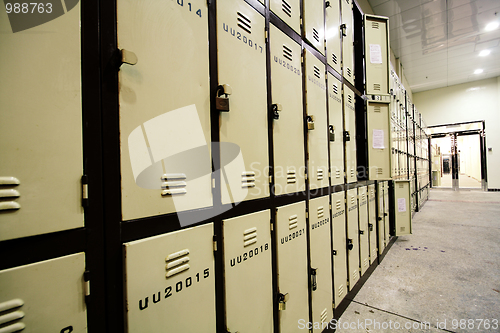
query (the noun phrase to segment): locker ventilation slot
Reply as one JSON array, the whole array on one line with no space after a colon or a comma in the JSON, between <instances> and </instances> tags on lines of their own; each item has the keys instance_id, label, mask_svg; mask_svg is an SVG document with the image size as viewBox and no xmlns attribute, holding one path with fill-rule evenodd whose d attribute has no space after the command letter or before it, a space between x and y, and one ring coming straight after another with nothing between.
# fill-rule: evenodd
<instances>
[{"instance_id":1,"label":"locker ventilation slot","mask_svg":"<svg viewBox=\"0 0 500 333\"><path fill-rule=\"evenodd\" d=\"M314 75L318 78L320 78L321 77L320 70L317 66L314 66Z\"/></svg>"},{"instance_id":2,"label":"locker ventilation slot","mask_svg":"<svg viewBox=\"0 0 500 333\"><path fill-rule=\"evenodd\" d=\"M338 64L338 59L336 55L332 53L332 60L334 64Z\"/></svg>"},{"instance_id":3,"label":"locker ventilation slot","mask_svg":"<svg viewBox=\"0 0 500 333\"><path fill-rule=\"evenodd\" d=\"M352 104L352 96L350 95L347 96L348 102L350 104Z\"/></svg>"},{"instance_id":4,"label":"locker ventilation slot","mask_svg":"<svg viewBox=\"0 0 500 333\"><path fill-rule=\"evenodd\" d=\"M381 107L379 106L375 106L374 108L374 112L380 113L381 111Z\"/></svg>"},{"instance_id":5,"label":"locker ventilation slot","mask_svg":"<svg viewBox=\"0 0 500 333\"><path fill-rule=\"evenodd\" d=\"M340 178L341 177L341 173L340 170L336 170L336 178Z\"/></svg>"},{"instance_id":6,"label":"locker ventilation slot","mask_svg":"<svg viewBox=\"0 0 500 333\"><path fill-rule=\"evenodd\" d=\"M399 184L399 188L404 188L404 184Z\"/></svg>"},{"instance_id":7,"label":"locker ventilation slot","mask_svg":"<svg viewBox=\"0 0 500 333\"><path fill-rule=\"evenodd\" d=\"M295 183L296 181L296 171L294 170L288 170L287 173L287 183L290 184Z\"/></svg>"},{"instance_id":8,"label":"locker ventilation slot","mask_svg":"<svg viewBox=\"0 0 500 333\"><path fill-rule=\"evenodd\" d=\"M319 208L318 206L317 213L317 218L319 219L323 217L324 215L324 208L325 207L321 206Z\"/></svg>"},{"instance_id":9,"label":"locker ventilation slot","mask_svg":"<svg viewBox=\"0 0 500 333\"><path fill-rule=\"evenodd\" d=\"M248 17L243 14L239 12L237 12L238 17L237 18L238 23L237 24L239 27L248 33L251 34L251 21Z\"/></svg>"},{"instance_id":10,"label":"locker ventilation slot","mask_svg":"<svg viewBox=\"0 0 500 333\"><path fill-rule=\"evenodd\" d=\"M380 84L373 84L373 89L379 91L381 90L381 88Z\"/></svg>"},{"instance_id":11,"label":"locker ventilation slot","mask_svg":"<svg viewBox=\"0 0 500 333\"><path fill-rule=\"evenodd\" d=\"M336 210L340 210L342 208L341 201L342 200L337 200L336 203Z\"/></svg>"},{"instance_id":12,"label":"locker ventilation slot","mask_svg":"<svg viewBox=\"0 0 500 333\"><path fill-rule=\"evenodd\" d=\"M24 305L24 301L20 299L12 299L12 300L0 303L0 326L2 327L0 330L2 332L17 332L23 330L26 326L25 324L19 321L25 316L24 312L18 309ZM17 309L16 312L12 310Z\"/></svg>"},{"instance_id":13,"label":"locker ventilation slot","mask_svg":"<svg viewBox=\"0 0 500 333\"><path fill-rule=\"evenodd\" d=\"M284 58L288 59L288 60L292 61L292 50L286 46L284 44L283 47L283 54Z\"/></svg>"},{"instance_id":14,"label":"locker ventilation slot","mask_svg":"<svg viewBox=\"0 0 500 333\"><path fill-rule=\"evenodd\" d=\"M292 9L290 5L284 0L282 0L282 9L284 13L290 17L292 16Z\"/></svg>"},{"instance_id":15,"label":"locker ventilation slot","mask_svg":"<svg viewBox=\"0 0 500 333\"><path fill-rule=\"evenodd\" d=\"M244 243L244 247L251 245L257 242L257 229L258 228L254 227L244 231L244 237L243 239Z\"/></svg>"},{"instance_id":16,"label":"locker ventilation slot","mask_svg":"<svg viewBox=\"0 0 500 333\"><path fill-rule=\"evenodd\" d=\"M344 293L345 289L344 285L343 284L339 286L338 291L338 297L342 297Z\"/></svg>"},{"instance_id":17,"label":"locker ventilation slot","mask_svg":"<svg viewBox=\"0 0 500 333\"><path fill-rule=\"evenodd\" d=\"M293 215L289 217L289 229L291 230L295 228L297 228L298 224L298 217L297 215Z\"/></svg>"},{"instance_id":18,"label":"locker ventilation slot","mask_svg":"<svg viewBox=\"0 0 500 333\"><path fill-rule=\"evenodd\" d=\"M379 29L379 23L377 22L371 22L372 24L372 28L375 29Z\"/></svg>"},{"instance_id":19,"label":"locker ventilation slot","mask_svg":"<svg viewBox=\"0 0 500 333\"><path fill-rule=\"evenodd\" d=\"M323 174L323 169L318 169L317 172L317 180L322 180L323 178L324 172Z\"/></svg>"},{"instance_id":20,"label":"locker ventilation slot","mask_svg":"<svg viewBox=\"0 0 500 333\"><path fill-rule=\"evenodd\" d=\"M351 177L353 177L354 179L355 175L354 169L351 169Z\"/></svg>"},{"instance_id":21,"label":"locker ventilation slot","mask_svg":"<svg viewBox=\"0 0 500 333\"><path fill-rule=\"evenodd\" d=\"M242 175L242 188L256 187L255 186L255 172L243 172Z\"/></svg>"},{"instance_id":22,"label":"locker ventilation slot","mask_svg":"<svg viewBox=\"0 0 500 333\"><path fill-rule=\"evenodd\" d=\"M314 28L312 28L313 37L318 43L320 40L318 31Z\"/></svg>"},{"instance_id":23,"label":"locker ventilation slot","mask_svg":"<svg viewBox=\"0 0 500 333\"><path fill-rule=\"evenodd\" d=\"M328 318L327 317L328 313L327 315L327 310L326 308L322 311L321 316L321 320L322 322L326 322Z\"/></svg>"},{"instance_id":24,"label":"locker ventilation slot","mask_svg":"<svg viewBox=\"0 0 500 333\"><path fill-rule=\"evenodd\" d=\"M377 168L377 175L382 175L383 173L383 168Z\"/></svg>"},{"instance_id":25,"label":"locker ventilation slot","mask_svg":"<svg viewBox=\"0 0 500 333\"><path fill-rule=\"evenodd\" d=\"M367 268L369 267L369 263L368 258L365 258L364 261L364 267Z\"/></svg>"},{"instance_id":26,"label":"locker ventilation slot","mask_svg":"<svg viewBox=\"0 0 500 333\"><path fill-rule=\"evenodd\" d=\"M352 72L350 68L348 67L346 71L347 71L347 74L350 78L352 76Z\"/></svg>"},{"instance_id":27,"label":"locker ventilation slot","mask_svg":"<svg viewBox=\"0 0 500 333\"><path fill-rule=\"evenodd\" d=\"M336 94L338 94L338 86L335 84L332 85L333 88L333 92Z\"/></svg>"},{"instance_id":28,"label":"locker ventilation slot","mask_svg":"<svg viewBox=\"0 0 500 333\"><path fill-rule=\"evenodd\" d=\"M191 267L188 263L190 259L188 255L190 253L189 249L185 249L171 254L166 257L166 278L168 278L185 271Z\"/></svg>"},{"instance_id":29,"label":"locker ventilation slot","mask_svg":"<svg viewBox=\"0 0 500 333\"><path fill-rule=\"evenodd\" d=\"M352 282L357 281L358 277L358 269L357 267L354 271L353 269L353 275L352 273L353 280L354 281Z\"/></svg>"},{"instance_id":30,"label":"locker ventilation slot","mask_svg":"<svg viewBox=\"0 0 500 333\"><path fill-rule=\"evenodd\" d=\"M354 196L351 196L351 205L355 205L355 203L356 201Z\"/></svg>"},{"instance_id":31,"label":"locker ventilation slot","mask_svg":"<svg viewBox=\"0 0 500 333\"><path fill-rule=\"evenodd\" d=\"M20 192L14 189L5 187L11 187L18 186L20 183L18 179L14 177L0 177L0 211L12 210L16 210L21 208L20 204L14 200L20 197Z\"/></svg>"},{"instance_id":32,"label":"locker ventilation slot","mask_svg":"<svg viewBox=\"0 0 500 333\"><path fill-rule=\"evenodd\" d=\"M167 196L181 194L185 194L188 192L185 188L187 184L185 181L186 179L186 175L182 173L177 173L173 174L166 174L162 175L161 180L162 181L161 188L162 189L161 196Z\"/></svg>"}]
</instances>

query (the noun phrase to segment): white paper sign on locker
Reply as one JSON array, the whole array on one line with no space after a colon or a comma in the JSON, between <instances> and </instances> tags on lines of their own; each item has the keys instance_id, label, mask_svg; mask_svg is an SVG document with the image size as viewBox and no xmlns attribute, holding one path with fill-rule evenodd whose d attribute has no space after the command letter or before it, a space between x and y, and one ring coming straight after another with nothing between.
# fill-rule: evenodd
<instances>
[{"instance_id":1,"label":"white paper sign on locker","mask_svg":"<svg viewBox=\"0 0 500 333\"><path fill-rule=\"evenodd\" d=\"M384 131L382 130L373 129L373 148L376 149L383 149L385 148L384 143Z\"/></svg>"},{"instance_id":2,"label":"white paper sign on locker","mask_svg":"<svg viewBox=\"0 0 500 333\"><path fill-rule=\"evenodd\" d=\"M382 59L382 55L381 46L378 44L370 44L370 62L373 64L381 64L383 63Z\"/></svg>"},{"instance_id":3,"label":"white paper sign on locker","mask_svg":"<svg viewBox=\"0 0 500 333\"><path fill-rule=\"evenodd\" d=\"M398 212L406 212L406 202L405 198L398 198Z\"/></svg>"}]
</instances>

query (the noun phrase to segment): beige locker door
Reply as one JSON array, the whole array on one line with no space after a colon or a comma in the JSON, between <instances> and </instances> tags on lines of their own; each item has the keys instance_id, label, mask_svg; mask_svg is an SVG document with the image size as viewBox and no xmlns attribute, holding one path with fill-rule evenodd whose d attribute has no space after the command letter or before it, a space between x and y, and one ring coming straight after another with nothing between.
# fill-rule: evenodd
<instances>
[{"instance_id":1,"label":"beige locker door","mask_svg":"<svg viewBox=\"0 0 500 333\"><path fill-rule=\"evenodd\" d=\"M324 19L324 0L309 0L307 1L303 1L303 17L304 27L303 25L304 36L307 41L323 55L324 55L324 38L325 40L324 28L325 24Z\"/></svg>"},{"instance_id":2,"label":"beige locker door","mask_svg":"<svg viewBox=\"0 0 500 333\"><path fill-rule=\"evenodd\" d=\"M389 186L388 182L384 182L384 211L385 234L385 240L386 246L388 245L391 237L390 233L390 229L389 222L390 224L389 211Z\"/></svg>"},{"instance_id":3,"label":"beige locker door","mask_svg":"<svg viewBox=\"0 0 500 333\"><path fill-rule=\"evenodd\" d=\"M346 165L345 164L346 171L347 183L357 182L357 168L356 145L356 139L355 106L355 97L353 91L347 86L343 84L344 94L343 93L344 101L344 115L345 121L344 128L347 133L348 138L344 138L345 143Z\"/></svg>"},{"instance_id":4,"label":"beige locker door","mask_svg":"<svg viewBox=\"0 0 500 333\"><path fill-rule=\"evenodd\" d=\"M370 266L369 257L369 237L368 214L367 186L363 186L358 188L358 199L359 233L360 257L360 265L361 275L363 275Z\"/></svg>"},{"instance_id":5,"label":"beige locker door","mask_svg":"<svg viewBox=\"0 0 500 333\"><path fill-rule=\"evenodd\" d=\"M396 236L412 234L412 213L410 203L410 181L395 181L394 186L395 196L394 194L394 199L396 231ZM422 196L423 198L425 194L424 191L419 192L419 197Z\"/></svg>"},{"instance_id":6,"label":"beige locker door","mask_svg":"<svg viewBox=\"0 0 500 333\"><path fill-rule=\"evenodd\" d=\"M201 0L186 2L164 1L139 1L117 0L117 28L118 46L127 62L136 55L137 63L133 65L125 63L120 67L119 76L120 130L121 136L122 219L127 220L212 206L211 178L209 82L207 3Z\"/></svg>"},{"instance_id":7,"label":"beige locker door","mask_svg":"<svg viewBox=\"0 0 500 333\"><path fill-rule=\"evenodd\" d=\"M391 178L391 143L390 139L391 133L390 128L389 107L389 103L380 103L371 101L367 101L367 107L368 141L368 150L369 180L386 180Z\"/></svg>"},{"instance_id":8,"label":"beige locker door","mask_svg":"<svg viewBox=\"0 0 500 333\"><path fill-rule=\"evenodd\" d=\"M334 286L333 290L335 307L337 307L347 294L347 245L346 230L345 197L345 192L342 191L331 194L332 210L333 236L333 276Z\"/></svg>"},{"instance_id":9,"label":"beige locker door","mask_svg":"<svg viewBox=\"0 0 500 333\"><path fill-rule=\"evenodd\" d=\"M281 106L281 110L276 111L279 118L273 120L274 154L275 195L279 195L297 192L305 190L305 167L303 126L301 52L301 46L287 36L271 24L270 33L271 57L272 103L277 106Z\"/></svg>"},{"instance_id":10,"label":"beige locker door","mask_svg":"<svg viewBox=\"0 0 500 333\"><path fill-rule=\"evenodd\" d=\"M354 48L353 42L354 38L354 23L352 5L352 0L341 0L341 21L343 26L346 25L342 32L345 34L342 39L342 55L343 73L343 77L347 79L354 86L354 54L353 56Z\"/></svg>"},{"instance_id":11,"label":"beige locker door","mask_svg":"<svg viewBox=\"0 0 500 333\"><path fill-rule=\"evenodd\" d=\"M326 325L333 317L332 273L331 260L331 235L330 226L329 199L328 195L310 200L309 209L310 263L311 274L310 274L312 290L312 322ZM323 329L318 329L316 325L312 332L322 332Z\"/></svg>"},{"instance_id":12,"label":"beige locker door","mask_svg":"<svg viewBox=\"0 0 500 333\"><path fill-rule=\"evenodd\" d=\"M306 50L305 55L306 95L306 107L308 127L308 145L309 157L308 161L309 183L311 189L327 187L329 185L328 174L328 147L326 94L325 65L311 53Z\"/></svg>"},{"instance_id":13,"label":"beige locker door","mask_svg":"<svg viewBox=\"0 0 500 333\"><path fill-rule=\"evenodd\" d=\"M306 219L305 215L306 207L305 202L297 203L277 208L276 229L277 268L278 280L278 292L285 296L285 308L279 311L280 331L285 333L292 332L297 330L297 324L300 319L307 319L309 315L308 306L308 275L307 256Z\"/></svg>"},{"instance_id":14,"label":"beige locker door","mask_svg":"<svg viewBox=\"0 0 500 333\"><path fill-rule=\"evenodd\" d=\"M226 324L229 332L273 332L273 301L271 255L270 216L270 212L267 210L225 220L223 222L225 269L225 288Z\"/></svg>"},{"instance_id":15,"label":"beige locker door","mask_svg":"<svg viewBox=\"0 0 500 333\"><path fill-rule=\"evenodd\" d=\"M370 264L372 264L376 259L378 255L377 244L377 227L376 204L376 197L375 184L373 184L368 186L368 218L369 226L368 224L369 232L370 254Z\"/></svg>"},{"instance_id":16,"label":"beige locker door","mask_svg":"<svg viewBox=\"0 0 500 333\"><path fill-rule=\"evenodd\" d=\"M81 74L80 6L78 5L67 13L51 21L18 33L13 33L5 9L0 12L0 78L0 168L0 241L75 228L84 226L83 209L81 205L82 186L80 182L83 172L82 137Z\"/></svg>"},{"instance_id":17,"label":"beige locker door","mask_svg":"<svg viewBox=\"0 0 500 333\"><path fill-rule=\"evenodd\" d=\"M340 0L331 0L325 10L325 14L326 26L325 35L327 54L327 62L333 69L339 73L341 73L341 42L340 21Z\"/></svg>"},{"instance_id":18,"label":"beige locker door","mask_svg":"<svg viewBox=\"0 0 500 333\"><path fill-rule=\"evenodd\" d=\"M331 185L338 185L344 183L344 160L343 121L342 96L341 95L341 83L332 75L328 73L328 86L329 106L328 104L329 116L328 136L330 152Z\"/></svg>"},{"instance_id":19,"label":"beige locker door","mask_svg":"<svg viewBox=\"0 0 500 333\"><path fill-rule=\"evenodd\" d=\"M125 295L128 306L126 313L127 332L215 332L215 280L213 246L213 223L203 225L124 244L125 276Z\"/></svg>"},{"instance_id":20,"label":"beige locker door","mask_svg":"<svg viewBox=\"0 0 500 333\"><path fill-rule=\"evenodd\" d=\"M360 278L360 252L359 237L358 214L358 210L357 189L354 188L347 191L347 197L346 195L348 213L347 216L347 233L348 265L348 270L349 290L353 290L352 289Z\"/></svg>"},{"instance_id":21,"label":"beige locker door","mask_svg":"<svg viewBox=\"0 0 500 333\"><path fill-rule=\"evenodd\" d=\"M388 18L376 17L369 15L365 15L364 27L365 37L365 45L366 87L367 95L374 94L389 94L389 72L388 35L387 37L388 31L387 27L388 23Z\"/></svg>"},{"instance_id":22,"label":"beige locker door","mask_svg":"<svg viewBox=\"0 0 500 333\"><path fill-rule=\"evenodd\" d=\"M217 2L217 18L218 58L219 84L228 84L233 92L229 96L229 102L230 112L220 112L220 139L222 143L232 143L239 146L244 163L230 163L234 158L234 150L232 145L221 145L222 183L222 202L226 204L265 197L269 195L269 178L265 171L268 167L268 140L266 70L265 35L265 18L243 0L222 0Z\"/></svg>"},{"instance_id":23,"label":"beige locker door","mask_svg":"<svg viewBox=\"0 0 500 333\"><path fill-rule=\"evenodd\" d=\"M297 33L300 34L300 0L270 0L270 7L271 11L275 14Z\"/></svg>"},{"instance_id":24,"label":"beige locker door","mask_svg":"<svg viewBox=\"0 0 500 333\"><path fill-rule=\"evenodd\" d=\"M85 253L79 253L0 271L0 320L2 327L0 331L5 332L80 332L87 332L87 327L84 274L85 270Z\"/></svg>"},{"instance_id":25,"label":"beige locker door","mask_svg":"<svg viewBox=\"0 0 500 333\"><path fill-rule=\"evenodd\" d=\"M378 206L377 229L379 250L379 254L383 254L385 247L385 227L384 204L384 189L383 182L377 182L377 200Z\"/></svg>"}]
</instances>

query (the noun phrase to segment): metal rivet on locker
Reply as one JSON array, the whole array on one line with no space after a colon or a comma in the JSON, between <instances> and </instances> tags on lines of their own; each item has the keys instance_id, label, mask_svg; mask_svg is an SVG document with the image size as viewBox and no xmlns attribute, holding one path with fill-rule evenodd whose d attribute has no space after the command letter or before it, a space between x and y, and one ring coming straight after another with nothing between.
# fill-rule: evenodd
<instances>
[{"instance_id":1,"label":"metal rivet on locker","mask_svg":"<svg viewBox=\"0 0 500 333\"><path fill-rule=\"evenodd\" d=\"M335 127L333 125L329 125L329 141L334 142L335 140Z\"/></svg>"},{"instance_id":2,"label":"metal rivet on locker","mask_svg":"<svg viewBox=\"0 0 500 333\"><path fill-rule=\"evenodd\" d=\"M314 116L312 115L310 115L306 117L307 127L308 130L314 130L315 127L314 122Z\"/></svg>"},{"instance_id":3,"label":"metal rivet on locker","mask_svg":"<svg viewBox=\"0 0 500 333\"><path fill-rule=\"evenodd\" d=\"M279 113L282 109L282 105L279 103L275 103L277 104L272 104L273 118L276 120L280 119L279 118Z\"/></svg>"},{"instance_id":4,"label":"metal rivet on locker","mask_svg":"<svg viewBox=\"0 0 500 333\"><path fill-rule=\"evenodd\" d=\"M120 65L125 63L126 64L133 65L137 64L138 60L138 59L135 53L124 49L121 49L120 51L121 59L121 63Z\"/></svg>"},{"instance_id":5,"label":"metal rivet on locker","mask_svg":"<svg viewBox=\"0 0 500 333\"><path fill-rule=\"evenodd\" d=\"M232 91L231 87L227 84L222 84L217 87L216 106L217 111L228 112L229 110L229 100L228 96L231 95ZM221 96L224 95L224 97Z\"/></svg>"}]
</instances>

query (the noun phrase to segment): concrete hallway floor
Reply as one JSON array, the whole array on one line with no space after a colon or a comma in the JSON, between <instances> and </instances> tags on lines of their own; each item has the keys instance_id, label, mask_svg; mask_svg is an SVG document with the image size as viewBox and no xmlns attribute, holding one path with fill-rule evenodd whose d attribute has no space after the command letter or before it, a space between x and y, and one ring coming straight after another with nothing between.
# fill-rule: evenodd
<instances>
[{"instance_id":1,"label":"concrete hallway floor","mask_svg":"<svg viewBox=\"0 0 500 333\"><path fill-rule=\"evenodd\" d=\"M339 320L337 332L500 332L500 192L436 190L431 190L429 200L413 218L413 234L399 237L380 264L366 282ZM423 322L428 322L431 326L424 326ZM365 323L359 327L358 322Z\"/></svg>"}]
</instances>

